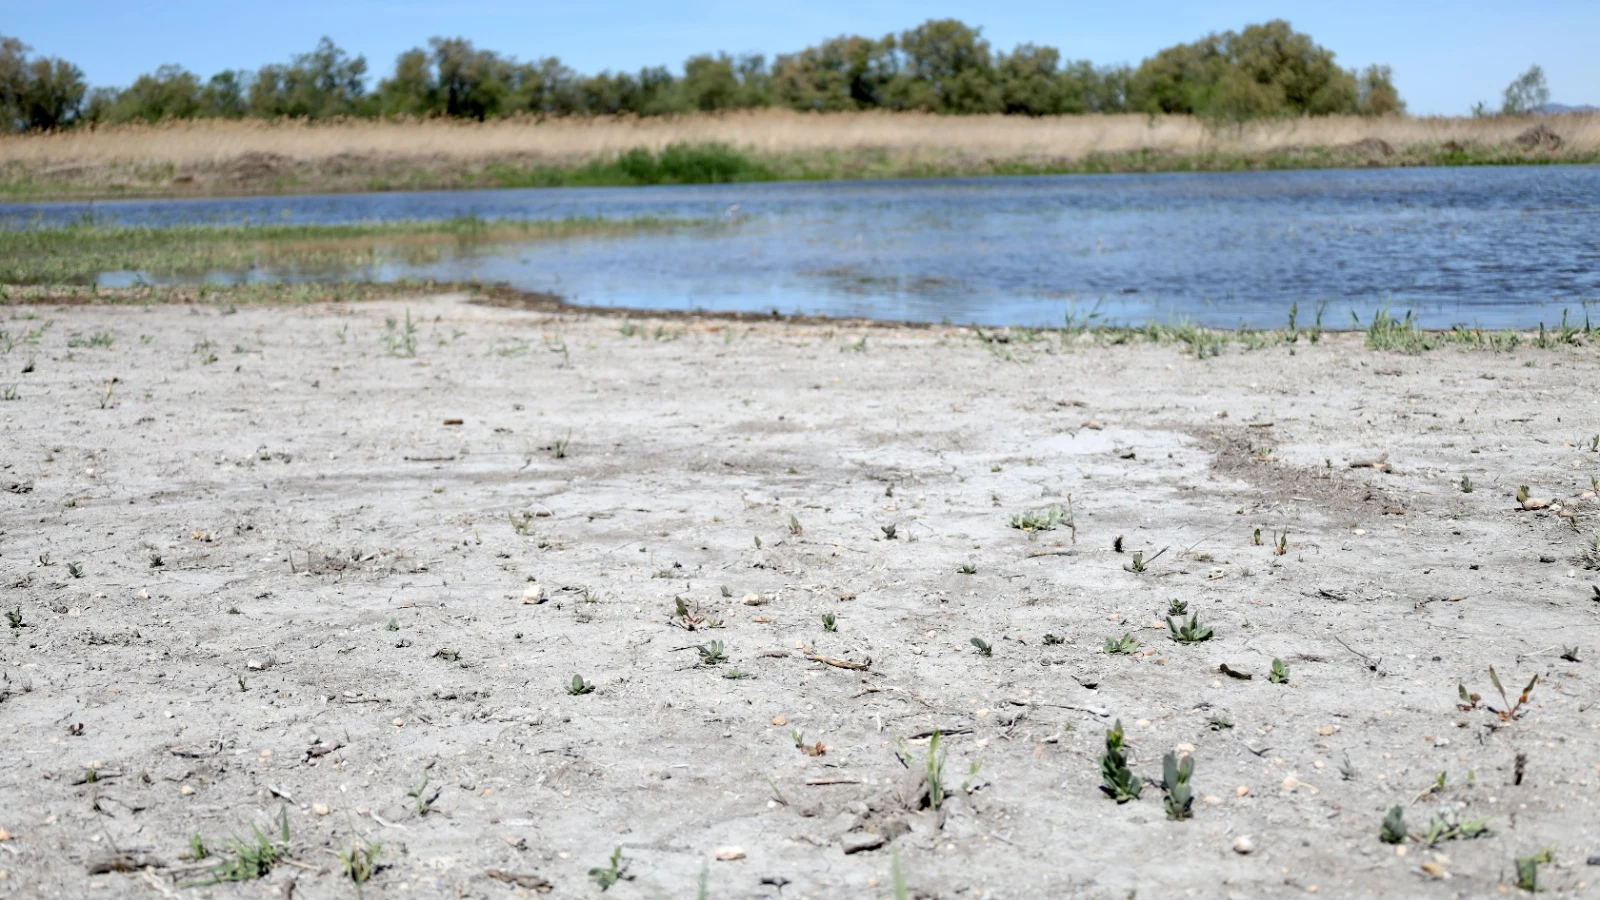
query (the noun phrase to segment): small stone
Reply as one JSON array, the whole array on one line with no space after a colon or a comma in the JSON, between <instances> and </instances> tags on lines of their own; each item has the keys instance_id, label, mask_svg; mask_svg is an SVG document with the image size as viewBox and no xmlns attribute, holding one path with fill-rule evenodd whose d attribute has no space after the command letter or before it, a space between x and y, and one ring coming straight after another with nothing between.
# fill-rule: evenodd
<instances>
[{"instance_id":1,"label":"small stone","mask_svg":"<svg viewBox=\"0 0 1600 900\"><path fill-rule=\"evenodd\" d=\"M746 854L741 848L735 847L725 847L714 850L714 857L720 861L732 861L745 858Z\"/></svg>"},{"instance_id":2,"label":"small stone","mask_svg":"<svg viewBox=\"0 0 1600 900\"><path fill-rule=\"evenodd\" d=\"M1221 804L1224 800L1222 798L1214 795L1206 795L1202 797L1202 801L1204 804L1213 806Z\"/></svg>"},{"instance_id":3,"label":"small stone","mask_svg":"<svg viewBox=\"0 0 1600 900\"><path fill-rule=\"evenodd\" d=\"M1149 728L1152 724L1150 720L1146 719L1140 719L1134 724L1139 728Z\"/></svg>"},{"instance_id":4,"label":"small stone","mask_svg":"<svg viewBox=\"0 0 1600 900\"><path fill-rule=\"evenodd\" d=\"M1330 736L1334 734L1339 730L1338 726L1328 725L1315 728L1315 733L1320 736Z\"/></svg>"},{"instance_id":5,"label":"small stone","mask_svg":"<svg viewBox=\"0 0 1600 900\"><path fill-rule=\"evenodd\" d=\"M1235 792L1237 797L1242 797L1247 796L1250 792L1250 788L1247 786L1239 786Z\"/></svg>"},{"instance_id":6,"label":"small stone","mask_svg":"<svg viewBox=\"0 0 1600 900\"><path fill-rule=\"evenodd\" d=\"M771 723L775 726L783 726L787 724L787 717L783 715L778 715L771 718Z\"/></svg>"},{"instance_id":7,"label":"small stone","mask_svg":"<svg viewBox=\"0 0 1600 900\"><path fill-rule=\"evenodd\" d=\"M187 796L191 795L195 793L195 789L188 785L182 785L179 790L180 795Z\"/></svg>"},{"instance_id":8,"label":"small stone","mask_svg":"<svg viewBox=\"0 0 1600 900\"><path fill-rule=\"evenodd\" d=\"M391 724L396 727L401 727L405 724L405 720L401 717L397 717L393 719Z\"/></svg>"},{"instance_id":9,"label":"small stone","mask_svg":"<svg viewBox=\"0 0 1600 900\"><path fill-rule=\"evenodd\" d=\"M247 661L246 666L247 670L256 671L261 671L267 667L263 661L255 659L251 659Z\"/></svg>"},{"instance_id":10,"label":"small stone","mask_svg":"<svg viewBox=\"0 0 1600 900\"><path fill-rule=\"evenodd\" d=\"M1241 855L1248 855L1255 851L1255 843L1252 837L1248 835L1241 835L1232 841L1232 849L1237 853Z\"/></svg>"},{"instance_id":11,"label":"small stone","mask_svg":"<svg viewBox=\"0 0 1600 900\"><path fill-rule=\"evenodd\" d=\"M883 836L876 834L864 832L852 832L844 835L841 839L842 850L847 855L875 849L882 847L886 842Z\"/></svg>"},{"instance_id":12,"label":"small stone","mask_svg":"<svg viewBox=\"0 0 1600 900\"><path fill-rule=\"evenodd\" d=\"M770 601L770 597L752 592L746 594L743 599L743 603L748 606L760 606L765 605Z\"/></svg>"},{"instance_id":13,"label":"small stone","mask_svg":"<svg viewBox=\"0 0 1600 900\"><path fill-rule=\"evenodd\" d=\"M331 814L331 809L327 804L321 803L315 803L312 807L313 813L318 816L325 816Z\"/></svg>"},{"instance_id":14,"label":"small stone","mask_svg":"<svg viewBox=\"0 0 1600 900\"><path fill-rule=\"evenodd\" d=\"M1174 752L1181 757L1193 754L1196 750L1195 744L1187 743L1180 743L1174 747Z\"/></svg>"},{"instance_id":15,"label":"small stone","mask_svg":"<svg viewBox=\"0 0 1600 900\"><path fill-rule=\"evenodd\" d=\"M546 592L543 585L536 583L530 583L525 589L522 595L522 603L528 605L537 605L546 602Z\"/></svg>"}]
</instances>

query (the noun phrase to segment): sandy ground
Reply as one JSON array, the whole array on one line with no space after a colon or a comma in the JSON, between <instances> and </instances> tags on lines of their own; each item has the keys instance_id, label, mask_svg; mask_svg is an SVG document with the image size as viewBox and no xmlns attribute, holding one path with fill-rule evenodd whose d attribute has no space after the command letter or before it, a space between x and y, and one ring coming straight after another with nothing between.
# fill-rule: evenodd
<instances>
[{"instance_id":1,"label":"sandy ground","mask_svg":"<svg viewBox=\"0 0 1600 900\"><path fill-rule=\"evenodd\" d=\"M1553 850L1538 877L1552 895L1592 892L1600 848L1596 574L1586 569L1600 386L1593 348L1382 355L1348 335L1195 361L1175 347L980 342L967 331L651 321L528 313L441 298L343 308L6 308L0 434L0 578L22 627L0 629L0 897L354 897L336 854L363 840L383 845L368 896L598 896L589 872L622 848L615 898L693 897L704 871L708 897L891 897L894 838L910 896L949 898L1394 896L1483 897L1514 889L1515 858ZM1167 821L1158 785L1123 806L1101 794L1097 759L1113 719L1125 723L1135 771L1159 780L1162 754L1177 747L1195 759L1193 819ZM191 888L209 863L183 860L196 833L214 850L283 814L294 856L258 882ZM1493 817L1491 836L1395 849L1377 837L1386 811L1399 804L1413 832L1435 818ZM1541 677L1516 719L1458 707L1458 683L1504 710L1488 679L1493 664L1511 694ZM898 752L920 769L936 729L946 750L944 805L934 812ZM1007 517L1070 498L1078 527L1029 534ZM1206 643L1176 644L1161 621L1175 599L1216 631ZM1103 653L1104 640L1128 632L1141 646L1130 656ZM1512 497L1522 483L1554 506L1523 512ZM406 311L419 323L415 357L403 355ZM699 664L709 641L721 641L727 662ZM1291 668L1287 686L1266 678L1275 656ZM1385 454L1390 470L1349 466ZM575 672L595 690L568 695Z\"/></svg>"}]
</instances>

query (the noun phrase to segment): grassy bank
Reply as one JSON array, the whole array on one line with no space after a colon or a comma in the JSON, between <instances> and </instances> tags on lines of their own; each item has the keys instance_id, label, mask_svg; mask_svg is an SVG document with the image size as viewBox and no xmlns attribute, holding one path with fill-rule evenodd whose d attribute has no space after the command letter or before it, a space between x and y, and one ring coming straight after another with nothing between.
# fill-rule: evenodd
<instances>
[{"instance_id":1,"label":"grassy bank","mask_svg":"<svg viewBox=\"0 0 1600 900\"><path fill-rule=\"evenodd\" d=\"M358 121L318 124L211 121L0 137L0 197L15 199L128 196L169 196L467 188L590 186L989 175L1248 170L1393 166L1600 163L1600 116L1464 119L1332 117L1268 121L1218 130L1189 117L1150 118L1132 115L1043 117L995 116L946 117L911 113L845 113L821 115L765 111L646 119L613 118L491 121Z\"/></svg>"},{"instance_id":2,"label":"grassy bank","mask_svg":"<svg viewBox=\"0 0 1600 900\"><path fill-rule=\"evenodd\" d=\"M89 221L58 228L0 230L0 284L21 285L87 284L104 271L134 271L160 275L192 275L215 270L245 270L259 266L291 267L309 270L367 266L388 261L420 262L508 243L618 234L681 227L692 223L652 219L576 219L545 221L486 221L472 217L437 221L376 222L338 225L197 225L166 228L110 226Z\"/></svg>"}]
</instances>

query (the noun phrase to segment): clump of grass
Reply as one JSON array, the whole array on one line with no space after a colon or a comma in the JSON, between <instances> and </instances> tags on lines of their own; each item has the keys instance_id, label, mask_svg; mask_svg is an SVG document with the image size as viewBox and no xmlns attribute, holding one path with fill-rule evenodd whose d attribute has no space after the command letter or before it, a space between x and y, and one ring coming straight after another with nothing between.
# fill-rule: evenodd
<instances>
[{"instance_id":1,"label":"clump of grass","mask_svg":"<svg viewBox=\"0 0 1600 900\"><path fill-rule=\"evenodd\" d=\"M351 845L349 849L340 851L339 857L344 874L358 885L368 882L378 870L377 858L381 853L382 845L369 841L363 841Z\"/></svg>"},{"instance_id":2,"label":"clump of grass","mask_svg":"<svg viewBox=\"0 0 1600 900\"><path fill-rule=\"evenodd\" d=\"M1010 516L1007 522L1011 528L1032 532L1053 530L1068 520L1066 512L1061 506L1057 505L1043 510L1032 510Z\"/></svg>"},{"instance_id":3,"label":"clump of grass","mask_svg":"<svg viewBox=\"0 0 1600 900\"><path fill-rule=\"evenodd\" d=\"M1105 741L1106 749L1099 762L1102 779L1101 790L1119 804L1138 799L1142 788L1142 782L1139 776L1133 774L1129 766L1124 741L1124 731L1119 718L1107 732Z\"/></svg>"},{"instance_id":4,"label":"clump of grass","mask_svg":"<svg viewBox=\"0 0 1600 900\"><path fill-rule=\"evenodd\" d=\"M1163 758L1163 787L1166 792L1164 807L1169 820L1184 820L1192 817L1192 809L1193 797L1190 786L1194 765L1192 756L1179 760L1175 752L1168 752Z\"/></svg>"},{"instance_id":5,"label":"clump of grass","mask_svg":"<svg viewBox=\"0 0 1600 900\"><path fill-rule=\"evenodd\" d=\"M1369 349L1380 351L1392 351L1415 355L1434 348L1435 342L1429 334L1420 328L1412 312L1408 310L1402 319L1395 319L1385 307L1374 313L1366 332L1366 342ZM1352 315L1358 325L1360 319Z\"/></svg>"},{"instance_id":6,"label":"clump of grass","mask_svg":"<svg viewBox=\"0 0 1600 900\"><path fill-rule=\"evenodd\" d=\"M1104 643L1103 652L1112 655L1130 655L1138 651L1139 641L1129 633L1125 633L1121 638L1107 637Z\"/></svg>"},{"instance_id":7,"label":"clump of grass","mask_svg":"<svg viewBox=\"0 0 1600 900\"><path fill-rule=\"evenodd\" d=\"M1384 843L1397 845L1402 844L1407 840L1407 833L1404 821L1404 811L1402 806L1396 804L1387 813L1380 826L1379 839Z\"/></svg>"},{"instance_id":8,"label":"clump of grass","mask_svg":"<svg viewBox=\"0 0 1600 900\"><path fill-rule=\"evenodd\" d=\"M252 825L253 836L249 840L229 839L219 852L219 862L206 879L194 883L195 887L259 879L270 873L276 865L291 855L291 835L286 810L280 810L277 836L270 835L258 826ZM191 849L206 853L204 858L211 856L197 834L191 841Z\"/></svg>"},{"instance_id":9,"label":"clump of grass","mask_svg":"<svg viewBox=\"0 0 1600 900\"><path fill-rule=\"evenodd\" d=\"M631 880L632 876L626 873L626 866L622 861L622 855L621 846L616 846L610 856L608 866L591 868L588 873L603 893L622 880Z\"/></svg>"},{"instance_id":10,"label":"clump of grass","mask_svg":"<svg viewBox=\"0 0 1600 900\"><path fill-rule=\"evenodd\" d=\"M433 806L438 798L440 792L436 791L430 796L427 790L431 781L429 774L425 771L421 782L407 794L413 799L415 810L419 817L425 816L433 811Z\"/></svg>"},{"instance_id":11,"label":"clump of grass","mask_svg":"<svg viewBox=\"0 0 1600 900\"><path fill-rule=\"evenodd\" d=\"M1199 643L1211 639L1214 635L1213 630L1207 626L1199 625L1197 613L1192 615L1187 623L1180 624L1170 616L1165 618L1174 641L1185 644Z\"/></svg>"}]
</instances>

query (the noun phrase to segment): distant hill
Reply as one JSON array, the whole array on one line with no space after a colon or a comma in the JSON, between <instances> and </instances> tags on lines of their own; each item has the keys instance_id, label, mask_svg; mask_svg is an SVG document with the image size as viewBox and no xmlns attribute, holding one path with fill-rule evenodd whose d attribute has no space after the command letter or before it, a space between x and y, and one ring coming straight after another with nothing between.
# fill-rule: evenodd
<instances>
[{"instance_id":1,"label":"distant hill","mask_svg":"<svg viewBox=\"0 0 1600 900\"><path fill-rule=\"evenodd\" d=\"M1579 114L1600 112L1600 107L1591 104L1579 105L1571 105L1556 103L1545 103L1538 111L1544 114Z\"/></svg>"}]
</instances>

